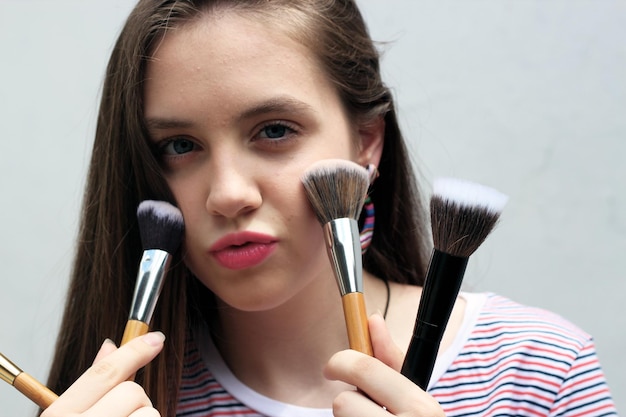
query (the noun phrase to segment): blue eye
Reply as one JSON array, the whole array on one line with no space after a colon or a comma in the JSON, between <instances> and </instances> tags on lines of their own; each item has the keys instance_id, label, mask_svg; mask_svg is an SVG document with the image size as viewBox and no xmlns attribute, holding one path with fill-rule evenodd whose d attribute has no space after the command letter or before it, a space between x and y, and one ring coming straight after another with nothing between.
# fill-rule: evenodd
<instances>
[{"instance_id":1,"label":"blue eye","mask_svg":"<svg viewBox=\"0 0 626 417\"><path fill-rule=\"evenodd\" d=\"M196 149L196 146L194 142L188 139L182 138L176 138L168 141L161 149L162 154L169 155L181 155L192 151Z\"/></svg>"},{"instance_id":2,"label":"blue eye","mask_svg":"<svg viewBox=\"0 0 626 417\"><path fill-rule=\"evenodd\" d=\"M274 124L263 127L260 133L260 136L265 138L272 139L279 139L284 137L288 132L289 128L281 124Z\"/></svg>"}]
</instances>

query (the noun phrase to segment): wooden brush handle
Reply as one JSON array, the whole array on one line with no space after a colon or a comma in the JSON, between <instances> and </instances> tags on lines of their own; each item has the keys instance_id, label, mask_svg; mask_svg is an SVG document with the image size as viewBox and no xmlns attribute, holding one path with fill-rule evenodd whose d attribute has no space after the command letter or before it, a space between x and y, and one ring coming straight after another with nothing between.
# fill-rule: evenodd
<instances>
[{"instance_id":1,"label":"wooden brush handle","mask_svg":"<svg viewBox=\"0 0 626 417\"><path fill-rule=\"evenodd\" d=\"M362 293L358 292L354 292L346 294L342 297L342 301L350 348L359 351L368 355L373 356L373 351L368 326L364 297Z\"/></svg>"},{"instance_id":2,"label":"wooden brush handle","mask_svg":"<svg viewBox=\"0 0 626 417\"><path fill-rule=\"evenodd\" d=\"M139 336L141 336L147 333L149 329L149 325L141 321L135 320L128 320L125 329L122 339L121 344L122 345Z\"/></svg>"},{"instance_id":3,"label":"wooden brush handle","mask_svg":"<svg viewBox=\"0 0 626 417\"><path fill-rule=\"evenodd\" d=\"M27 373L21 372L15 379L13 383L14 387L32 401L38 405L41 409L45 409L55 401L59 397L44 385Z\"/></svg>"},{"instance_id":4,"label":"wooden brush handle","mask_svg":"<svg viewBox=\"0 0 626 417\"><path fill-rule=\"evenodd\" d=\"M121 346L125 344L135 338L143 335L147 333L149 329L148 324L138 320L134 320L130 319L127 322L121 343ZM132 374L128 379L128 381L134 381L135 377L135 374Z\"/></svg>"}]
</instances>

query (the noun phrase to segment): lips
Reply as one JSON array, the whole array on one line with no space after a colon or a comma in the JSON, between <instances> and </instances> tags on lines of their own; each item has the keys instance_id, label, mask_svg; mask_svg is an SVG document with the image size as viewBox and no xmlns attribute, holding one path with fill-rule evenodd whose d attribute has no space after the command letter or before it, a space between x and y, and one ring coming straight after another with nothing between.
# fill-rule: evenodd
<instances>
[{"instance_id":1,"label":"lips","mask_svg":"<svg viewBox=\"0 0 626 417\"><path fill-rule=\"evenodd\" d=\"M274 237L258 233L250 232L241 232L227 235L220 239L211 246L209 252L220 265L228 269L237 270L249 268L259 265L269 257L277 247L277 241Z\"/></svg>"}]
</instances>

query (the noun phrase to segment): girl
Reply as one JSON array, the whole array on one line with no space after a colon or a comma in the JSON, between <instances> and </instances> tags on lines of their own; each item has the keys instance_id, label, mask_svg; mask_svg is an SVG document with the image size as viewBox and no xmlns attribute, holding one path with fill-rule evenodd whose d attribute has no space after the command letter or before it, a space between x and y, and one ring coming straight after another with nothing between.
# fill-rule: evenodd
<instances>
[{"instance_id":1,"label":"girl","mask_svg":"<svg viewBox=\"0 0 626 417\"><path fill-rule=\"evenodd\" d=\"M563 320L492 295L463 294L457 301L441 347L442 356L427 394L397 372L410 338L425 273L429 244L422 202L399 128L391 95L381 80L377 54L356 5L350 0L223 0L203 1L141 0L126 22L108 66L86 192L78 252L49 386L62 395L43 416L219 416L223 415L340 416L547 415L579 412L588 415L612 415L615 411L589 337ZM364 285L375 358L348 349L341 305L319 224L305 196L299 177L312 163L332 157L378 166L380 174L369 193L376 213L375 230L364 257ZM152 326L162 332L150 333L118 349L107 338L119 340L127 319L141 247L135 216L137 205L144 199L169 200L182 210L186 228L185 241L163 290ZM125 380L145 365L134 383Z\"/></svg>"}]
</instances>

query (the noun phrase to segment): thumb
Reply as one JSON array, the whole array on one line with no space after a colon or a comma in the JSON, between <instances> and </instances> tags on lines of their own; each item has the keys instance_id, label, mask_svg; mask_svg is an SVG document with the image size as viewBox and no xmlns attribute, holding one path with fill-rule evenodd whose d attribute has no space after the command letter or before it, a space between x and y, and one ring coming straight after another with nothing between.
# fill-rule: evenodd
<instances>
[{"instance_id":1,"label":"thumb","mask_svg":"<svg viewBox=\"0 0 626 417\"><path fill-rule=\"evenodd\" d=\"M404 358L404 353L393 341L390 334L383 317L379 314L373 314L368 320L370 334L374 355L379 360L397 371L400 371Z\"/></svg>"}]
</instances>

